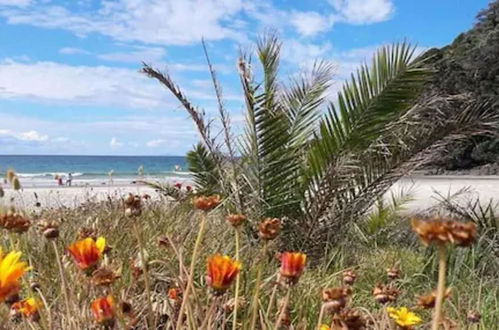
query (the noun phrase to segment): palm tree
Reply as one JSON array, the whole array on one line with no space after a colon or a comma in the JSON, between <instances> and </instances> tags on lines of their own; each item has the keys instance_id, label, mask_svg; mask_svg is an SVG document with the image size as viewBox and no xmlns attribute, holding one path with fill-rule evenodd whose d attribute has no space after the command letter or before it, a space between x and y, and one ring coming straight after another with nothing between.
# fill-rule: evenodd
<instances>
[{"instance_id":1,"label":"palm tree","mask_svg":"<svg viewBox=\"0 0 499 330\"><path fill-rule=\"evenodd\" d=\"M230 117L224 103L221 88L204 47L217 98L224 139L214 139L210 131L212 121L207 121L203 111L192 104L168 74L162 73L145 64L142 71L162 84L180 101L192 118L201 135L201 141L186 157L199 190L204 193L218 192L226 197L226 205L234 211L247 213L255 222L264 217L284 217L289 248L301 248L322 247L348 223L363 213L401 177L430 159L441 146L463 134L486 133L495 130L496 120L485 105L473 105L468 103L465 95L425 98L424 102L417 102L419 94L432 74L423 57L415 58L414 53L415 48L406 43L384 46L376 52L370 67L362 65L340 91L335 102L330 102L327 94L332 82L333 68L326 62L317 61L312 69L293 78L286 86L278 78L281 44L275 35L268 35L258 40L256 54L263 73L259 82L254 75L252 57L246 53L240 56L238 67L246 108L246 126L243 136L234 139L231 129Z\"/></svg>"}]
</instances>

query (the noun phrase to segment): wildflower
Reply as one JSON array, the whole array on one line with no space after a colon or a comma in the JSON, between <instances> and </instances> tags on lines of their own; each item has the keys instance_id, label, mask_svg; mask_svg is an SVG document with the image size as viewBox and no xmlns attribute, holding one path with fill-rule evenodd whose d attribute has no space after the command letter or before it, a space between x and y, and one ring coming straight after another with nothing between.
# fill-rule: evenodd
<instances>
[{"instance_id":1,"label":"wildflower","mask_svg":"<svg viewBox=\"0 0 499 330\"><path fill-rule=\"evenodd\" d=\"M112 285L115 281L121 277L118 272L108 267L100 267L92 273L91 283L96 286L107 286Z\"/></svg>"},{"instance_id":2,"label":"wildflower","mask_svg":"<svg viewBox=\"0 0 499 330\"><path fill-rule=\"evenodd\" d=\"M435 307L437 293L436 291L432 291L431 293L417 297L417 305L425 309L430 309ZM451 292L451 288L447 288L445 292L443 297L444 299L448 298Z\"/></svg>"},{"instance_id":3,"label":"wildflower","mask_svg":"<svg viewBox=\"0 0 499 330\"><path fill-rule=\"evenodd\" d=\"M320 324L319 330L331 330L331 328L326 324L322 324L321 326Z\"/></svg>"},{"instance_id":4,"label":"wildflower","mask_svg":"<svg viewBox=\"0 0 499 330\"><path fill-rule=\"evenodd\" d=\"M272 240L276 238L279 234L282 228L281 220L277 218L265 218L259 225L259 234L262 239L267 240Z\"/></svg>"},{"instance_id":5,"label":"wildflower","mask_svg":"<svg viewBox=\"0 0 499 330\"><path fill-rule=\"evenodd\" d=\"M388 307L387 310L389 312L389 316L403 329L409 329L413 326L417 325L423 321L419 316L414 313L409 311L408 307L402 307L398 309L392 307Z\"/></svg>"},{"instance_id":6,"label":"wildflower","mask_svg":"<svg viewBox=\"0 0 499 330\"><path fill-rule=\"evenodd\" d=\"M240 262L231 259L230 257L217 254L208 258L207 269L207 276L208 284L216 291L221 293L228 289L231 284L240 272L241 266Z\"/></svg>"},{"instance_id":7,"label":"wildflower","mask_svg":"<svg viewBox=\"0 0 499 330\"><path fill-rule=\"evenodd\" d=\"M218 195L213 195L211 196L202 196L194 197L193 202L194 207L201 210L207 212L217 207L221 202L220 196Z\"/></svg>"},{"instance_id":8,"label":"wildflower","mask_svg":"<svg viewBox=\"0 0 499 330\"><path fill-rule=\"evenodd\" d=\"M353 285L356 280L357 276L357 274L352 270L347 270L343 272L343 280L344 284L349 285Z\"/></svg>"},{"instance_id":9,"label":"wildflower","mask_svg":"<svg viewBox=\"0 0 499 330\"><path fill-rule=\"evenodd\" d=\"M140 196L129 193L128 197L126 198L124 202L125 206L125 215L128 216L140 216L142 212L142 205Z\"/></svg>"},{"instance_id":10,"label":"wildflower","mask_svg":"<svg viewBox=\"0 0 499 330\"><path fill-rule=\"evenodd\" d=\"M182 183L175 183L174 187L180 190L182 187Z\"/></svg>"},{"instance_id":11,"label":"wildflower","mask_svg":"<svg viewBox=\"0 0 499 330\"><path fill-rule=\"evenodd\" d=\"M46 220L43 220L38 223L38 227L40 232L45 238L50 239L54 239L58 237L59 235L59 226L57 223Z\"/></svg>"},{"instance_id":12,"label":"wildflower","mask_svg":"<svg viewBox=\"0 0 499 330\"><path fill-rule=\"evenodd\" d=\"M97 231L93 228L87 227L81 227L78 232L78 238L81 240L87 238L91 238L97 241L98 235Z\"/></svg>"},{"instance_id":13,"label":"wildflower","mask_svg":"<svg viewBox=\"0 0 499 330\"><path fill-rule=\"evenodd\" d=\"M467 315L467 320L471 323L479 323L481 319L481 314L477 311L469 311Z\"/></svg>"},{"instance_id":14,"label":"wildflower","mask_svg":"<svg viewBox=\"0 0 499 330\"><path fill-rule=\"evenodd\" d=\"M36 322L39 317L39 311L40 305L38 301L34 298L29 298L22 300L15 303L11 306L11 312L12 310L14 316L21 315L27 318L29 318Z\"/></svg>"},{"instance_id":15,"label":"wildflower","mask_svg":"<svg viewBox=\"0 0 499 330\"><path fill-rule=\"evenodd\" d=\"M358 330L365 329L366 325L366 321L364 317L361 315L359 311L352 309L345 309L340 312L338 317L343 327L343 328L340 329Z\"/></svg>"},{"instance_id":16,"label":"wildflower","mask_svg":"<svg viewBox=\"0 0 499 330\"><path fill-rule=\"evenodd\" d=\"M67 247L69 252L73 258L78 268L85 271L90 270L98 264L102 256L106 246L106 241L102 236L95 240L89 237L82 240L78 241Z\"/></svg>"},{"instance_id":17,"label":"wildflower","mask_svg":"<svg viewBox=\"0 0 499 330\"><path fill-rule=\"evenodd\" d=\"M338 287L336 288L330 288L323 290L322 294L322 298L324 302L324 310L329 313L333 314L338 312L346 306L348 298L352 292L351 288L347 287Z\"/></svg>"},{"instance_id":18,"label":"wildflower","mask_svg":"<svg viewBox=\"0 0 499 330\"><path fill-rule=\"evenodd\" d=\"M179 288L170 288L168 291L168 298L171 300L175 301L179 301L181 297L182 293L181 289Z\"/></svg>"},{"instance_id":19,"label":"wildflower","mask_svg":"<svg viewBox=\"0 0 499 330\"><path fill-rule=\"evenodd\" d=\"M382 304L383 304L396 301L397 298L400 293L401 292L397 289L393 287L388 285L378 284L373 290L373 294L376 301Z\"/></svg>"},{"instance_id":20,"label":"wildflower","mask_svg":"<svg viewBox=\"0 0 499 330\"><path fill-rule=\"evenodd\" d=\"M301 275L304 269L306 261L306 255L302 253L296 252L285 252L281 254L281 262L280 275L293 284L297 282Z\"/></svg>"},{"instance_id":21,"label":"wildflower","mask_svg":"<svg viewBox=\"0 0 499 330\"><path fill-rule=\"evenodd\" d=\"M114 300L112 296L105 296L107 297L102 297L95 300L91 303L91 307L93 315L97 323L107 327L113 327L115 320L115 304Z\"/></svg>"},{"instance_id":22,"label":"wildflower","mask_svg":"<svg viewBox=\"0 0 499 330\"><path fill-rule=\"evenodd\" d=\"M192 186L188 185L186 187L186 191L189 192L193 191L192 190Z\"/></svg>"},{"instance_id":23,"label":"wildflower","mask_svg":"<svg viewBox=\"0 0 499 330\"><path fill-rule=\"evenodd\" d=\"M238 227L244 223L247 219L247 218L245 215L241 214L230 214L226 217L226 221L232 225L234 227Z\"/></svg>"},{"instance_id":24,"label":"wildflower","mask_svg":"<svg viewBox=\"0 0 499 330\"><path fill-rule=\"evenodd\" d=\"M31 226L31 221L20 213L9 211L8 213L0 215L0 227L1 227L11 232L20 233L26 232Z\"/></svg>"},{"instance_id":25,"label":"wildflower","mask_svg":"<svg viewBox=\"0 0 499 330\"><path fill-rule=\"evenodd\" d=\"M463 247L471 245L475 239L477 234L476 224L473 222L462 222L446 219L439 219L425 220L414 218L411 222L413 230L417 233L425 245L435 243L440 245L450 243Z\"/></svg>"},{"instance_id":26,"label":"wildflower","mask_svg":"<svg viewBox=\"0 0 499 330\"><path fill-rule=\"evenodd\" d=\"M395 280L399 278L400 278L400 269L399 269L396 267L391 267L393 268L389 268L385 271L387 271L387 277L391 280Z\"/></svg>"},{"instance_id":27,"label":"wildflower","mask_svg":"<svg viewBox=\"0 0 499 330\"><path fill-rule=\"evenodd\" d=\"M22 254L21 252L13 251L4 256L2 249L0 247L0 302L3 302L14 296L18 293L20 289L20 285L19 280L23 276L25 272L31 269L26 262L20 262L19 260Z\"/></svg>"}]
</instances>

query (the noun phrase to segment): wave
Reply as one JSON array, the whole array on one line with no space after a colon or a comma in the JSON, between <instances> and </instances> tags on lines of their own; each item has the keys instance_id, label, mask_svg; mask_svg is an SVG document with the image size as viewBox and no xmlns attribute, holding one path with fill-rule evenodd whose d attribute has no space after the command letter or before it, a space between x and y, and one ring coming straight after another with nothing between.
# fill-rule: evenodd
<instances>
[{"instance_id":1,"label":"wave","mask_svg":"<svg viewBox=\"0 0 499 330\"><path fill-rule=\"evenodd\" d=\"M57 176L62 177L67 177L69 173L61 172L44 172L40 173L16 173L17 176L21 178L44 178L49 177L53 178ZM72 173L72 176L75 177L83 176L85 174L83 173L75 172L77 173Z\"/></svg>"}]
</instances>

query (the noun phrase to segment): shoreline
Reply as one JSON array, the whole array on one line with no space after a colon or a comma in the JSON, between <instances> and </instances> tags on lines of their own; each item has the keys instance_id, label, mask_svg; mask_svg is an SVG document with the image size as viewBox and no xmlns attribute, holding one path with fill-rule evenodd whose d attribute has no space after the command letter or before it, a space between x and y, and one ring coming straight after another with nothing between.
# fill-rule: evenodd
<instances>
[{"instance_id":1,"label":"shoreline","mask_svg":"<svg viewBox=\"0 0 499 330\"><path fill-rule=\"evenodd\" d=\"M397 197L402 193L410 195L411 199L405 206L404 213L414 213L421 212L438 204L438 198L456 195L455 201L459 204L464 206L471 200L480 199L480 204L485 205L492 200L495 204L493 208L498 209L499 193L499 176L448 176L410 175L402 178L391 187L384 196L385 200L390 200L392 194ZM3 205L7 205L12 200L14 206L23 209L30 210L42 208L67 207L76 207L88 201L102 201L111 198L120 198L130 193L142 195L147 193L154 200L159 200L162 196L152 187L137 181L133 185L129 179L122 181L114 180L113 184L84 184L69 186L23 186L22 191L15 191L11 188L4 186L5 196L0 201ZM192 185L192 180L185 178L181 180L157 180L162 183L174 184L178 182L184 185ZM38 201L42 205L39 207L35 206ZM78 180L73 181L77 184Z\"/></svg>"}]
</instances>

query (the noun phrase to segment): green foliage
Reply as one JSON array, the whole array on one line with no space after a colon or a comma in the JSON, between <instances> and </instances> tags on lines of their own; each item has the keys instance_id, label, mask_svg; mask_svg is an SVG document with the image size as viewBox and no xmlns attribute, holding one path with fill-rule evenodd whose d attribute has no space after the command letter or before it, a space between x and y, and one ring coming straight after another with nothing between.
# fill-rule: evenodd
<instances>
[{"instance_id":1,"label":"green foliage","mask_svg":"<svg viewBox=\"0 0 499 330\"><path fill-rule=\"evenodd\" d=\"M271 33L257 42L256 56L261 68L261 78L256 77L252 56L245 54L241 55L238 65L246 109L246 126L240 139L237 161L231 150L229 124L229 113L224 110L219 87L211 64L210 69L220 104L222 125L226 138L219 140L210 136L210 125L205 122L204 112L191 104L170 77L146 65L143 71L167 87L182 103L200 130L202 142L187 156L199 190L203 192L217 191L224 195L228 207L247 214L254 222L266 216L285 218L285 230L288 247L305 249L312 245L321 246L332 240L334 235L338 235L345 223L357 219L378 200L391 185L407 172L424 162L429 149L436 144L444 146L449 138L466 131L471 133L490 127L482 124L491 121L483 107L470 107L457 116L454 112L439 111L435 103L414 106L415 101L432 73L421 59L414 58L414 48L406 43L382 47L375 55L370 66L364 65L355 73L338 94L336 103L328 102L327 93L332 83L333 68L329 63L319 61L309 70L295 76L287 83L279 81L279 70L281 42ZM229 150L228 156L221 150Z\"/></svg>"},{"instance_id":2,"label":"green foliage","mask_svg":"<svg viewBox=\"0 0 499 330\"><path fill-rule=\"evenodd\" d=\"M203 144L198 143L192 151L188 152L187 157L187 161L189 165L189 171L193 173L194 182L199 188L201 193L211 194L209 193L219 192L219 186L220 178L218 174L215 161Z\"/></svg>"}]
</instances>

